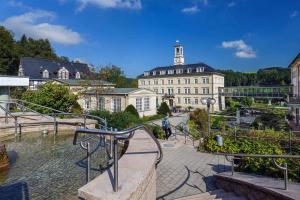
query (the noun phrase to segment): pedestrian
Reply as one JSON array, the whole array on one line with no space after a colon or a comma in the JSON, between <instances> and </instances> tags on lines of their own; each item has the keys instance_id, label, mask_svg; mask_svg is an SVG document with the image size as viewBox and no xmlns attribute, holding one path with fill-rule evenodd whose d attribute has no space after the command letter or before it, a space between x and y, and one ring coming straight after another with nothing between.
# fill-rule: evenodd
<instances>
[{"instance_id":1,"label":"pedestrian","mask_svg":"<svg viewBox=\"0 0 300 200\"><path fill-rule=\"evenodd\" d=\"M162 123L162 127L166 135L166 139L168 139L172 134L171 126L169 121L168 116L167 116L163 118Z\"/></svg>"}]
</instances>

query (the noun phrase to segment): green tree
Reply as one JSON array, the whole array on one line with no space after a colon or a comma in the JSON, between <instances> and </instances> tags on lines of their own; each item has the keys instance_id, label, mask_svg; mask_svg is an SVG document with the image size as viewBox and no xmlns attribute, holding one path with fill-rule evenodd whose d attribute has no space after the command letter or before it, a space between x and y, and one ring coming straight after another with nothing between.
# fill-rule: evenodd
<instances>
[{"instance_id":1,"label":"green tree","mask_svg":"<svg viewBox=\"0 0 300 200\"><path fill-rule=\"evenodd\" d=\"M190 120L194 121L194 122L197 126L197 127L200 132L207 133L208 131L208 115L206 111L207 110L197 108L196 110L190 113Z\"/></svg>"},{"instance_id":2,"label":"green tree","mask_svg":"<svg viewBox=\"0 0 300 200\"><path fill-rule=\"evenodd\" d=\"M15 48L15 44L12 33L11 33L8 31L2 26L0 26L0 74L4 75L13 74L16 72L17 64L17 60L15 52L14 53Z\"/></svg>"},{"instance_id":3,"label":"green tree","mask_svg":"<svg viewBox=\"0 0 300 200\"><path fill-rule=\"evenodd\" d=\"M158 114L165 115L167 115L171 113L170 109L166 102L162 102L159 108L158 109Z\"/></svg>"},{"instance_id":4,"label":"green tree","mask_svg":"<svg viewBox=\"0 0 300 200\"><path fill-rule=\"evenodd\" d=\"M241 101L243 105L250 107L253 103L253 101L251 97L246 97L242 98L242 101Z\"/></svg>"},{"instance_id":5,"label":"green tree","mask_svg":"<svg viewBox=\"0 0 300 200\"><path fill-rule=\"evenodd\" d=\"M26 101L41 105L55 109L65 112L70 112L75 106L77 110L78 109L77 96L70 92L68 88L62 85L56 84L51 83L49 82L40 87L39 90L34 91L30 90L28 90L22 95L22 99ZM37 111L42 113L46 113L50 112L50 110L45 108L40 108L35 106L31 106L32 109L37 110Z\"/></svg>"},{"instance_id":6,"label":"green tree","mask_svg":"<svg viewBox=\"0 0 300 200\"><path fill-rule=\"evenodd\" d=\"M134 106L130 104L131 105L129 105L125 108L124 112L127 112L137 117L138 118L139 118L139 114Z\"/></svg>"},{"instance_id":7,"label":"green tree","mask_svg":"<svg viewBox=\"0 0 300 200\"><path fill-rule=\"evenodd\" d=\"M114 65L109 65L100 69L99 74L100 79L103 80L116 84L116 87L119 88L123 87L124 88L136 88L137 86L137 79L127 78L126 77L120 67L118 67Z\"/></svg>"}]
</instances>

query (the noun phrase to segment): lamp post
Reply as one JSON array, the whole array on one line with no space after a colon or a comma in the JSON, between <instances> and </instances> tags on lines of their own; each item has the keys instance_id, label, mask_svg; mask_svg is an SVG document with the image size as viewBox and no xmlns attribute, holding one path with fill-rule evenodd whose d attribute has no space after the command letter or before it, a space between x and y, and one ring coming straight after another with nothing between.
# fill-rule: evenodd
<instances>
[{"instance_id":1,"label":"lamp post","mask_svg":"<svg viewBox=\"0 0 300 200\"><path fill-rule=\"evenodd\" d=\"M213 98L210 97L208 98L201 99L201 101L203 105L207 105L208 121L208 136L210 136L210 130L211 132L210 128L211 130L210 123L210 106L215 104L216 100Z\"/></svg>"}]
</instances>

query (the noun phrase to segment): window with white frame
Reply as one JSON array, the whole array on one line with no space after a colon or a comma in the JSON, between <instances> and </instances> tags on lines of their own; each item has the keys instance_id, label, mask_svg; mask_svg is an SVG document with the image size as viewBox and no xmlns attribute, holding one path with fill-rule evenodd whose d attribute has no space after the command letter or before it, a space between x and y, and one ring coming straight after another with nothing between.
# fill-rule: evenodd
<instances>
[{"instance_id":1,"label":"window with white frame","mask_svg":"<svg viewBox=\"0 0 300 200\"><path fill-rule=\"evenodd\" d=\"M161 83L163 86L164 84L164 80L162 78Z\"/></svg>"},{"instance_id":2,"label":"window with white frame","mask_svg":"<svg viewBox=\"0 0 300 200\"><path fill-rule=\"evenodd\" d=\"M197 74L199 72L204 72L204 67L197 67L196 70Z\"/></svg>"},{"instance_id":3,"label":"window with white frame","mask_svg":"<svg viewBox=\"0 0 300 200\"><path fill-rule=\"evenodd\" d=\"M160 75L165 75L166 73L166 71L162 70L160 71Z\"/></svg>"},{"instance_id":4,"label":"window with white frame","mask_svg":"<svg viewBox=\"0 0 300 200\"><path fill-rule=\"evenodd\" d=\"M144 111L146 111L150 110L150 97L145 97L144 100Z\"/></svg>"},{"instance_id":5,"label":"window with white frame","mask_svg":"<svg viewBox=\"0 0 300 200\"><path fill-rule=\"evenodd\" d=\"M176 69L176 74L182 74L183 73L183 69Z\"/></svg>"},{"instance_id":6,"label":"window with white frame","mask_svg":"<svg viewBox=\"0 0 300 200\"><path fill-rule=\"evenodd\" d=\"M200 103L199 102L198 98L196 98L195 97L194 102L196 105Z\"/></svg>"},{"instance_id":7,"label":"window with white frame","mask_svg":"<svg viewBox=\"0 0 300 200\"><path fill-rule=\"evenodd\" d=\"M198 88L194 88L195 94L198 94Z\"/></svg>"},{"instance_id":8,"label":"window with white frame","mask_svg":"<svg viewBox=\"0 0 300 200\"><path fill-rule=\"evenodd\" d=\"M65 70L65 67L61 68L58 72L58 79L69 79L69 72L66 68Z\"/></svg>"},{"instance_id":9,"label":"window with white frame","mask_svg":"<svg viewBox=\"0 0 300 200\"><path fill-rule=\"evenodd\" d=\"M43 78L47 78L48 80L49 76L49 73L47 69L46 68L43 72Z\"/></svg>"},{"instance_id":10,"label":"window with white frame","mask_svg":"<svg viewBox=\"0 0 300 200\"><path fill-rule=\"evenodd\" d=\"M181 98L179 96L177 99L177 103L180 104L181 102Z\"/></svg>"},{"instance_id":11,"label":"window with white frame","mask_svg":"<svg viewBox=\"0 0 300 200\"><path fill-rule=\"evenodd\" d=\"M84 105L83 106L85 110L89 110L90 109L91 99L90 97L86 97L84 100Z\"/></svg>"},{"instance_id":12,"label":"window with white frame","mask_svg":"<svg viewBox=\"0 0 300 200\"><path fill-rule=\"evenodd\" d=\"M191 67L190 69L189 67L187 70L187 73L191 73L192 71Z\"/></svg>"},{"instance_id":13,"label":"window with white frame","mask_svg":"<svg viewBox=\"0 0 300 200\"><path fill-rule=\"evenodd\" d=\"M144 76L149 76L151 74L148 72L144 72Z\"/></svg>"},{"instance_id":14,"label":"window with white frame","mask_svg":"<svg viewBox=\"0 0 300 200\"><path fill-rule=\"evenodd\" d=\"M138 97L140 98L136 98L136 110L139 112L143 111L142 110L142 98Z\"/></svg>"},{"instance_id":15,"label":"window with white frame","mask_svg":"<svg viewBox=\"0 0 300 200\"><path fill-rule=\"evenodd\" d=\"M197 84L198 84L198 79L196 79L198 78L194 79L194 83Z\"/></svg>"},{"instance_id":16,"label":"window with white frame","mask_svg":"<svg viewBox=\"0 0 300 200\"><path fill-rule=\"evenodd\" d=\"M153 75L155 76L156 75L156 71L153 71L152 74Z\"/></svg>"},{"instance_id":17,"label":"window with white frame","mask_svg":"<svg viewBox=\"0 0 300 200\"><path fill-rule=\"evenodd\" d=\"M180 79L177 79L177 84L180 84Z\"/></svg>"},{"instance_id":18,"label":"window with white frame","mask_svg":"<svg viewBox=\"0 0 300 200\"><path fill-rule=\"evenodd\" d=\"M163 95L164 93L164 89L162 87L161 92Z\"/></svg>"},{"instance_id":19,"label":"window with white frame","mask_svg":"<svg viewBox=\"0 0 300 200\"><path fill-rule=\"evenodd\" d=\"M120 112L121 110L121 98L112 98L112 112Z\"/></svg>"},{"instance_id":20,"label":"window with white frame","mask_svg":"<svg viewBox=\"0 0 300 200\"><path fill-rule=\"evenodd\" d=\"M177 88L177 94L180 94L181 93L181 89L179 88Z\"/></svg>"},{"instance_id":21,"label":"window with white frame","mask_svg":"<svg viewBox=\"0 0 300 200\"><path fill-rule=\"evenodd\" d=\"M81 72L76 72L75 77L76 79L80 79L81 78L80 73Z\"/></svg>"},{"instance_id":22,"label":"window with white frame","mask_svg":"<svg viewBox=\"0 0 300 200\"><path fill-rule=\"evenodd\" d=\"M202 83L204 84L208 84L209 82L209 78L207 77L203 78L202 79Z\"/></svg>"},{"instance_id":23,"label":"window with white frame","mask_svg":"<svg viewBox=\"0 0 300 200\"><path fill-rule=\"evenodd\" d=\"M209 88L202 88L203 95L204 94L209 94Z\"/></svg>"},{"instance_id":24,"label":"window with white frame","mask_svg":"<svg viewBox=\"0 0 300 200\"><path fill-rule=\"evenodd\" d=\"M151 80L148 80L148 85L151 85Z\"/></svg>"},{"instance_id":25,"label":"window with white frame","mask_svg":"<svg viewBox=\"0 0 300 200\"><path fill-rule=\"evenodd\" d=\"M185 78L187 79L183 79L185 80L185 84L190 84L190 79L189 78Z\"/></svg>"},{"instance_id":26,"label":"window with white frame","mask_svg":"<svg viewBox=\"0 0 300 200\"><path fill-rule=\"evenodd\" d=\"M174 74L174 70L168 70L168 74Z\"/></svg>"},{"instance_id":27,"label":"window with white frame","mask_svg":"<svg viewBox=\"0 0 300 200\"><path fill-rule=\"evenodd\" d=\"M105 110L105 98L103 97L99 97L98 102L98 109L101 110Z\"/></svg>"},{"instance_id":28,"label":"window with white frame","mask_svg":"<svg viewBox=\"0 0 300 200\"><path fill-rule=\"evenodd\" d=\"M158 85L158 80L154 80L154 84L157 85Z\"/></svg>"}]
</instances>

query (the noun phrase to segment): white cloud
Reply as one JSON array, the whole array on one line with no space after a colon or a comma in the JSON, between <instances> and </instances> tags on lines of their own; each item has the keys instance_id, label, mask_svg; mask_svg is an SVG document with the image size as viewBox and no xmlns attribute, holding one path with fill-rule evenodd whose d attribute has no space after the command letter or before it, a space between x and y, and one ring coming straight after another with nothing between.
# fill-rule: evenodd
<instances>
[{"instance_id":1,"label":"white cloud","mask_svg":"<svg viewBox=\"0 0 300 200\"><path fill-rule=\"evenodd\" d=\"M119 8L130 9L139 10L143 7L142 6L141 0L76 0L80 3L79 4L78 10L80 11L86 7L88 5L93 5L104 9L111 8Z\"/></svg>"},{"instance_id":2,"label":"white cloud","mask_svg":"<svg viewBox=\"0 0 300 200\"><path fill-rule=\"evenodd\" d=\"M232 1L233 2L231 2L226 5L230 8L230 7L234 7L236 4L236 3Z\"/></svg>"},{"instance_id":3,"label":"white cloud","mask_svg":"<svg viewBox=\"0 0 300 200\"><path fill-rule=\"evenodd\" d=\"M184 8L182 10L183 13L192 14L193 14L200 11L200 10L195 4L195 6Z\"/></svg>"},{"instance_id":4,"label":"white cloud","mask_svg":"<svg viewBox=\"0 0 300 200\"><path fill-rule=\"evenodd\" d=\"M54 13L42 10L36 10L34 11L25 13L21 15L17 16L13 16L6 19L0 23L0 24L13 31L15 35L19 37L24 34L27 36L37 39L48 39L53 42L69 45L73 45L82 42L82 38L81 38L80 34L64 26L49 23L49 21L53 20L56 16Z\"/></svg>"},{"instance_id":5,"label":"white cloud","mask_svg":"<svg viewBox=\"0 0 300 200\"><path fill-rule=\"evenodd\" d=\"M299 11L295 10L297 11L293 11L290 15L290 18L294 18L298 16L299 15Z\"/></svg>"},{"instance_id":6,"label":"white cloud","mask_svg":"<svg viewBox=\"0 0 300 200\"><path fill-rule=\"evenodd\" d=\"M256 57L256 53L252 48L252 47L248 45L242 40L237 40L233 41L223 41L222 43L222 47L225 48L232 48L236 49L235 56L241 58L254 58Z\"/></svg>"},{"instance_id":7,"label":"white cloud","mask_svg":"<svg viewBox=\"0 0 300 200\"><path fill-rule=\"evenodd\" d=\"M7 3L9 6L16 7L23 9L28 9L29 10L33 8L29 6L24 4L23 2L15 0L8 0Z\"/></svg>"}]
</instances>

